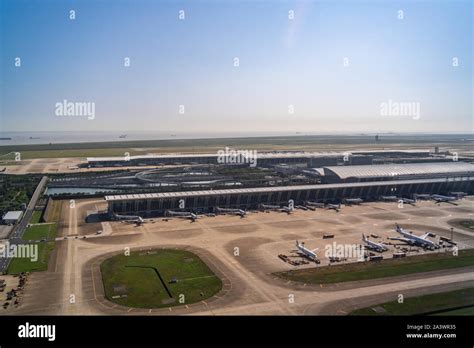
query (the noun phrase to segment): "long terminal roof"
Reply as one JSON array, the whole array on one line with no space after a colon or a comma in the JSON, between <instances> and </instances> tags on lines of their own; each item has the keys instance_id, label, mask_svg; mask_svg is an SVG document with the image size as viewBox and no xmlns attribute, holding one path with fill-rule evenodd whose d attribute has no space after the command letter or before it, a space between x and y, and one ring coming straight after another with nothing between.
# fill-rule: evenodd
<instances>
[{"instance_id":1,"label":"long terminal roof","mask_svg":"<svg viewBox=\"0 0 474 348\"><path fill-rule=\"evenodd\" d=\"M385 185L398 185L424 183L454 182L457 181L474 181L474 176L458 178L415 179L411 180L378 181L374 182L343 183L331 184L302 185L273 187L247 188L235 189L212 190L196 191L172 192L155 193L137 194L111 195L105 196L105 201L119 201L152 199L185 197L208 196L217 195L236 194L269 193L281 191L317 190L320 189L334 189L352 187L365 187Z\"/></svg>"}]
</instances>

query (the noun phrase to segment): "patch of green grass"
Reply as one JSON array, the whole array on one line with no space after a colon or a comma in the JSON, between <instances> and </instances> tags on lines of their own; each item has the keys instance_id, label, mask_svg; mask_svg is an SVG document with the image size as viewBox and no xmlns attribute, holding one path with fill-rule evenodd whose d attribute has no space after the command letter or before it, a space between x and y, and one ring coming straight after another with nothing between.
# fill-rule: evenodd
<instances>
[{"instance_id":1,"label":"patch of green grass","mask_svg":"<svg viewBox=\"0 0 474 348\"><path fill-rule=\"evenodd\" d=\"M34 211L32 217L30 221L31 224L35 224L40 223L41 215L42 217L42 211Z\"/></svg>"},{"instance_id":2,"label":"patch of green grass","mask_svg":"<svg viewBox=\"0 0 474 348\"><path fill-rule=\"evenodd\" d=\"M57 231L57 227L56 223L46 223L44 224L38 224L29 226L25 232L22 238L24 240L32 240L51 239L55 239Z\"/></svg>"},{"instance_id":3,"label":"patch of green grass","mask_svg":"<svg viewBox=\"0 0 474 348\"><path fill-rule=\"evenodd\" d=\"M474 229L474 219L470 219L466 218L462 219L463 218L459 218L457 219L453 219L448 221L448 224L456 228L458 228L469 231L473 231Z\"/></svg>"},{"instance_id":4,"label":"patch of green grass","mask_svg":"<svg viewBox=\"0 0 474 348\"><path fill-rule=\"evenodd\" d=\"M461 221L460 224L461 225L466 228L470 229L474 229L474 220L468 220L464 221Z\"/></svg>"},{"instance_id":5,"label":"patch of green grass","mask_svg":"<svg viewBox=\"0 0 474 348\"><path fill-rule=\"evenodd\" d=\"M38 250L38 258L36 261L32 261L31 258L17 258L19 257L12 258L7 271L8 274L18 274L22 272L28 272L43 271L47 270L48 266L49 257L55 246L55 242L48 242L46 243L36 243Z\"/></svg>"},{"instance_id":6,"label":"patch of green grass","mask_svg":"<svg viewBox=\"0 0 474 348\"><path fill-rule=\"evenodd\" d=\"M317 284L334 283L390 277L438 270L472 266L474 265L474 250L464 250L459 252L457 257L450 253L436 253L417 256L413 256L397 259L390 259L374 262L360 262L340 265L288 271L275 273L276 276L284 279L311 284Z\"/></svg>"},{"instance_id":7,"label":"patch of green grass","mask_svg":"<svg viewBox=\"0 0 474 348\"><path fill-rule=\"evenodd\" d=\"M118 304L130 307L149 308L166 307L194 303L210 297L219 292L222 287L222 282L199 257L189 251L179 250L162 249L155 250L148 254L144 252L132 252L130 256L118 255L105 260L100 267L106 295L109 300ZM128 297L116 298L112 297L122 294L120 287ZM169 283L172 278L177 278L177 283ZM163 283L155 270L159 272ZM184 303L180 303L180 299L184 299Z\"/></svg>"},{"instance_id":8,"label":"patch of green grass","mask_svg":"<svg viewBox=\"0 0 474 348\"><path fill-rule=\"evenodd\" d=\"M356 310L350 313L350 315L413 315L441 311L433 315L470 315L474 314L474 288L458 290L403 299L403 303L398 303L398 301L393 301L369 307ZM373 307L381 307L385 311L374 311ZM454 308L473 305L473 307L454 309Z\"/></svg>"}]
</instances>

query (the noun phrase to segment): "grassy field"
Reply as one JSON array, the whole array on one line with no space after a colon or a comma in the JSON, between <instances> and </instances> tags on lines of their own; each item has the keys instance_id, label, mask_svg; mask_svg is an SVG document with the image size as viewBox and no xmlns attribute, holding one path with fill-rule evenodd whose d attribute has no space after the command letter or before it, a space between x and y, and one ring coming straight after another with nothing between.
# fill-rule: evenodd
<instances>
[{"instance_id":1,"label":"grassy field","mask_svg":"<svg viewBox=\"0 0 474 348\"><path fill-rule=\"evenodd\" d=\"M410 315L421 314L444 315L474 315L474 288L458 290L409 298L404 299L403 303L398 303L398 301L393 301L366 308L356 310L350 313L350 315ZM377 312L372 308L377 307ZM470 306L465 308L458 307Z\"/></svg>"},{"instance_id":2,"label":"grassy field","mask_svg":"<svg viewBox=\"0 0 474 348\"><path fill-rule=\"evenodd\" d=\"M35 224L40 223L41 215L42 215L42 211L34 211L32 217L30 221L31 224Z\"/></svg>"},{"instance_id":3,"label":"grassy field","mask_svg":"<svg viewBox=\"0 0 474 348\"><path fill-rule=\"evenodd\" d=\"M38 259L35 263L28 258L13 258L11 261L7 271L8 274L18 274L22 272L28 272L43 271L47 270L48 266L49 257L55 246L55 242L48 242L46 243L37 243L38 249Z\"/></svg>"},{"instance_id":4,"label":"grassy field","mask_svg":"<svg viewBox=\"0 0 474 348\"><path fill-rule=\"evenodd\" d=\"M46 224L38 224L29 226L25 232L22 239L27 240L55 239L57 230L57 225L54 223L48 223Z\"/></svg>"},{"instance_id":5,"label":"grassy field","mask_svg":"<svg viewBox=\"0 0 474 348\"><path fill-rule=\"evenodd\" d=\"M391 259L375 262L360 262L340 265L288 271L275 273L280 278L311 284L339 283L342 282L363 280L404 275L416 273L470 266L474 266L474 250L464 250L459 252L458 256L453 256L452 253L440 253L417 256L412 256L399 259Z\"/></svg>"},{"instance_id":6,"label":"grassy field","mask_svg":"<svg viewBox=\"0 0 474 348\"><path fill-rule=\"evenodd\" d=\"M47 270L49 258L51 253L54 249L55 245L54 239L53 241L34 243L38 249L38 258L35 262L28 258L12 258L7 271L8 274L18 274L22 272L28 272L43 271ZM50 224L39 224L28 227L23 236L22 239L27 241L30 240L53 239L56 237L57 225L55 222Z\"/></svg>"},{"instance_id":7,"label":"grassy field","mask_svg":"<svg viewBox=\"0 0 474 348\"><path fill-rule=\"evenodd\" d=\"M188 251L163 249L152 251L148 254L144 252L132 252L130 256L118 255L105 260L101 265L101 272L107 299L111 301L129 307L149 308L166 307L194 303L210 297L220 291L222 284L219 278L194 254ZM126 295L126 297L114 298L114 296ZM178 282L170 283L174 277ZM180 298L184 299L184 303L180 303Z\"/></svg>"}]
</instances>

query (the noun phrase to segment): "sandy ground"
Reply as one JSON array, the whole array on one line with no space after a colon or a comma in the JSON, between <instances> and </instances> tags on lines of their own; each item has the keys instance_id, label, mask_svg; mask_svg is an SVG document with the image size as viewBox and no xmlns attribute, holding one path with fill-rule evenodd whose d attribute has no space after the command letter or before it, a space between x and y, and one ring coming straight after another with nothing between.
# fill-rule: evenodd
<instances>
[{"instance_id":1,"label":"sandy ground","mask_svg":"<svg viewBox=\"0 0 474 348\"><path fill-rule=\"evenodd\" d=\"M119 169L123 170L128 169L148 169L157 168L157 166L143 166L117 167L93 168L77 167L87 163L86 158L42 158L40 159L32 159L19 161L18 164L10 165L4 167L0 165L0 169L6 168L5 172L8 174L36 174L41 173L45 174L64 173L91 172L101 172L114 171Z\"/></svg>"},{"instance_id":2,"label":"sandy ground","mask_svg":"<svg viewBox=\"0 0 474 348\"><path fill-rule=\"evenodd\" d=\"M69 236L67 240L59 240L47 272L31 274L26 288L22 305L8 313L23 314L91 314L162 315L189 314L212 315L240 315L345 314L348 310L396 298L399 293L409 296L430 292L435 292L474 285L474 267L455 271L440 271L402 277L320 286L284 281L273 276L273 272L305 267L316 267L314 263L302 266L293 266L280 260L278 254L295 255L295 240L304 241L309 249L319 248L322 266L329 264L323 253L331 243L357 245L361 243L361 234L378 234L377 241L391 242L388 237L397 235L393 229L395 222L417 234L422 234L428 231L448 237L452 234L448 221L461 218L472 218L474 214L474 197L459 201L459 207L448 204L437 205L430 201L420 202L415 206L406 205L400 209L396 203L365 203L359 206L343 207L339 213L332 210L303 211L298 210L291 214L275 212L267 213L250 213L244 218L233 216L203 217L193 223L183 219L172 219L166 222L159 218L148 220L141 226L123 222L106 222L84 223L85 216L106 208L104 200L78 200L73 210L64 201L58 237ZM145 249L156 247L185 248L197 253L224 282L224 290L211 299L185 306L161 309L130 309L113 304L104 298L99 269L100 262L111 255L123 252L124 248ZM454 238L460 249L474 247L474 233L454 227ZM390 250L383 255L389 259L398 246L390 244ZM322 239L323 234L335 234L334 239ZM426 252L414 250L411 254L418 255ZM101 235L95 235L98 230L104 231Z\"/></svg>"}]
</instances>

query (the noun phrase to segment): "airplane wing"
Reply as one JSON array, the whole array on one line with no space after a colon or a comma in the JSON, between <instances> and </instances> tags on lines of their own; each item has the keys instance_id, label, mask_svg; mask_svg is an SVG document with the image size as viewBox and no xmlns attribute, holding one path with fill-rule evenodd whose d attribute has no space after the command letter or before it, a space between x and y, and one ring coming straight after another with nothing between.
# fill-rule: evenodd
<instances>
[{"instance_id":1,"label":"airplane wing","mask_svg":"<svg viewBox=\"0 0 474 348\"><path fill-rule=\"evenodd\" d=\"M428 232L419 237L420 238L426 240L428 236L432 235L430 234L432 233Z\"/></svg>"}]
</instances>

